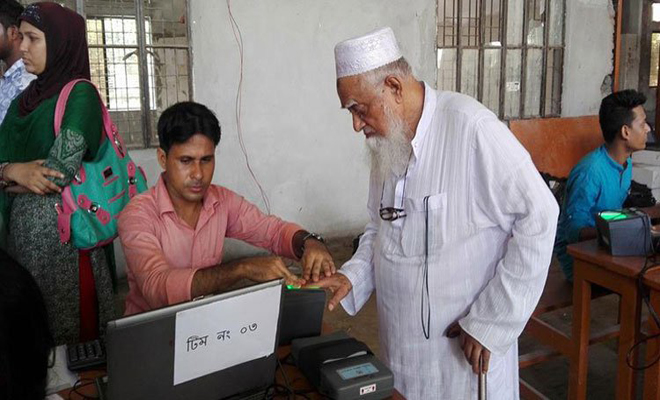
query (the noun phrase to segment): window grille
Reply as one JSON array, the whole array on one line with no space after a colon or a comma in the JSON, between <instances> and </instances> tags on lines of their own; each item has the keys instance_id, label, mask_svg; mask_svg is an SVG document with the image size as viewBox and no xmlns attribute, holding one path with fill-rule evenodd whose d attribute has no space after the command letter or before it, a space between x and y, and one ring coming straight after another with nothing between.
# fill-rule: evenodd
<instances>
[{"instance_id":1,"label":"window grille","mask_svg":"<svg viewBox=\"0 0 660 400\"><path fill-rule=\"evenodd\" d=\"M438 0L437 60L438 74L437 80L439 89L456 91L475 97L501 118L506 119L558 116L561 112L561 97L563 68L565 0Z\"/></svg>"},{"instance_id":2,"label":"window grille","mask_svg":"<svg viewBox=\"0 0 660 400\"><path fill-rule=\"evenodd\" d=\"M156 127L157 119L162 111L176 102L191 100L193 96L192 79L192 51L189 40L188 11L188 0L66 0L59 3L76 11L87 18L87 33L92 81L97 85L116 125L130 148L144 148L158 145ZM145 21L141 25L136 21ZM32 1L22 1L26 4Z\"/></svg>"}]
</instances>

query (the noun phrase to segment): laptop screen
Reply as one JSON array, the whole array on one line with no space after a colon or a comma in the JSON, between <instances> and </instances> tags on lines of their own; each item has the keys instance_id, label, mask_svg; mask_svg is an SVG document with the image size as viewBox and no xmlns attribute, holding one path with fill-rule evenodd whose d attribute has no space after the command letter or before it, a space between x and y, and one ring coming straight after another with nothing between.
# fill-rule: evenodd
<instances>
[{"instance_id":1,"label":"laptop screen","mask_svg":"<svg viewBox=\"0 0 660 400\"><path fill-rule=\"evenodd\" d=\"M282 299L282 281L278 280L136 315L109 322L106 336L108 383L107 397L111 400L120 399L142 399L147 398L216 400L264 389L273 383L277 359L276 351Z\"/></svg>"}]
</instances>

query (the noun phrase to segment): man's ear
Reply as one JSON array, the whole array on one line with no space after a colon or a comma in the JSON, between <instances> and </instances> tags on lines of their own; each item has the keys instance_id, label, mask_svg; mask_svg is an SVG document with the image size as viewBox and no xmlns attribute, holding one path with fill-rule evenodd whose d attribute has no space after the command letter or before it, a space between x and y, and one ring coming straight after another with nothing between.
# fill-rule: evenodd
<instances>
[{"instance_id":1,"label":"man's ear","mask_svg":"<svg viewBox=\"0 0 660 400\"><path fill-rule=\"evenodd\" d=\"M20 40L20 34L17 26L13 25L11 26L5 30L5 33L10 41Z\"/></svg>"},{"instance_id":2,"label":"man's ear","mask_svg":"<svg viewBox=\"0 0 660 400\"><path fill-rule=\"evenodd\" d=\"M627 125L624 124L621 128L619 132L619 135L622 140L627 141L630 139L631 132L631 128Z\"/></svg>"},{"instance_id":3,"label":"man's ear","mask_svg":"<svg viewBox=\"0 0 660 400\"><path fill-rule=\"evenodd\" d=\"M401 80L397 77L393 75L389 75L391 76L387 76L384 82L386 89L391 92L395 99L397 103L401 103L403 100L403 85Z\"/></svg>"},{"instance_id":4,"label":"man's ear","mask_svg":"<svg viewBox=\"0 0 660 400\"><path fill-rule=\"evenodd\" d=\"M166 165L167 155L165 151L161 148L157 148L157 159L159 164L163 170L166 170Z\"/></svg>"}]
</instances>

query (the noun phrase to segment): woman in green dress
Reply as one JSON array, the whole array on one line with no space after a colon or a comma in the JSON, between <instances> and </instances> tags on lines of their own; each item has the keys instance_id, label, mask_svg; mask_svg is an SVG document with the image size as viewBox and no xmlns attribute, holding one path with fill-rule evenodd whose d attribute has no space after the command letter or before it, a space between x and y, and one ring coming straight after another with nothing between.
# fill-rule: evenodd
<instances>
[{"instance_id":1,"label":"woman in green dress","mask_svg":"<svg viewBox=\"0 0 660 400\"><path fill-rule=\"evenodd\" d=\"M76 84L69 97L59 134L56 139L54 129L54 112L59 92L70 81L80 78L90 79L89 60L84 20L80 15L57 4L44 2L29 5L20 17L21 49L26 70L38 76L12 103L0 128L0 231L5 231L4 240L0 238L10 254L34 276L44 296L56 344L73 343L94 339L108 320L114 317L113 296L111 278L103 249L81 252L69 244L61 243L58 235L56 206L61 200L61 189L73 179L83 160L95 158L103 132L102 114L96 89L91 85L84 83Z\"/></svg>"}]
</instances>

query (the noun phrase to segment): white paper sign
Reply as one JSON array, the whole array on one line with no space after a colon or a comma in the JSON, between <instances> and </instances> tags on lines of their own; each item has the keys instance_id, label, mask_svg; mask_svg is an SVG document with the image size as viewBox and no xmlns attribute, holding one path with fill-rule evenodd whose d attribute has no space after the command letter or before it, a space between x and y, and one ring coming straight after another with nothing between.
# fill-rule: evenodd
<instances>
[{"instance_id":1,"label":"white paper sign","mask_svg":"<svg viewBox=\"0 0 660 400\"><path fill-rule=\"evenodd\" d=\"M222 300L206 305L178 312L176 318L174 356L174 385L178 384L255 359L271 355L274 351L281 296L281 286L277 285L253 292Z\"/></svg>"}]
</instances>

